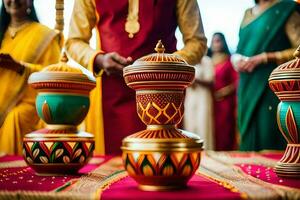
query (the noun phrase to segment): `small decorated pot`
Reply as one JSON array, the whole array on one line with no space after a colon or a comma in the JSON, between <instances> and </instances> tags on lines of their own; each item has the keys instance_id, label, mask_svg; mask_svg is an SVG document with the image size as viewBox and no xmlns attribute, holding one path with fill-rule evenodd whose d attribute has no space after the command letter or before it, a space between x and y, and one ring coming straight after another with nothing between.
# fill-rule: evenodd
<instances>
[{"instance_id":1,"label":"small decorated pot","mask_svg":"<svg viewBox=\"0 0 300 200\"><path fill-rule=\"evenodd\" d=\"M49 129L49 128L38 130L29 134L24 137L23 144L23 153L26 163L38 173L41 174L64 174L75 173L86 164L93 155L94 145L94 138L91 134L84 132L79 132L75 129L68 127L61 126L63 127L55 127L58 129Z\"/></svg>"},{"instance_id":2,"label":"small decorated pot","mask_svg":"<svg viewBox=\"0 0 300 200\"><path fill-rule=\"evenodd\" d=\"M188 181L194 174L200 164L203 141L196 135L176 128L176 125L182 120L184 111L184 90L194 81L195 69L184 61L181 57L171 54L164 53L164 47L160 40L155 49L158 52L141 58L137 60L131 65L124 68L124 78L127 85L136 91L137 114L142 121L147 125L147 129L136 133L125 138L122 146L123 154L122 156L125 168L130 176L139 183L139 188L145 190L165 190L181 188L185 187Z\"/></svg>"},{"instance_id":3,"label":"small decorated pot","mask_svg":"<svg viewBox=\"0 0 300 200\"><path fill-rule=\"evenodd\" d=\"M76 130L78 129L75 127L83 121L89 109L89 93L96 85L94 78L83 74L81 70L70 66L66 64L68 60L65 54L60 63L49 66L39 72L33 73L29 78L28 83L37 90L38 94L36 100L36 107L38 114L43 121L47 124L46 128L25 135L23 142L23 152L24 158L28 165L34 169L37 173L54 173L58 174L65 173L75 173L86 164L88 160L92 157L94 148L94 137L92 134Z\"/></svg>"},{"instance_id":4,"label":"small decorated pot","mask_svg":"<svg viewBox=\"0 0 300 200\"><path fill-rule=\"evenodd\" d=\"M270 87L278 97L281 101L278 106L277 115L277 122L280 130L283 136L286 140L288 144L283 157L281 159L277 164L275 168L275 172L280 176L294 178L300 178L300 45L295 54L295 59L289 62L283 64L276 68L271 74L269 79L269 83Z\"/></svg>"}]
</instances>

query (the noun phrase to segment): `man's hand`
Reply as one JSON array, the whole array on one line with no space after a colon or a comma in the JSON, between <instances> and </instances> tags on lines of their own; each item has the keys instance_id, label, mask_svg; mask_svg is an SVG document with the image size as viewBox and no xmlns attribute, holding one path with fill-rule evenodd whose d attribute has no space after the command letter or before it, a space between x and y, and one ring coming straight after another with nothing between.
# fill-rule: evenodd
<instances>
[{"instance_id":1,"label":"man's hand","mask_svg":"<svg viewBox=\"0 0 300 200\"><path fill-rule=\"evenodd\" d=\"M3 68L15 71L16 72L19 74L22 74L25 68L25 66L20 63L16 61L8 54L0 54L0 68Z\"/></svg>"},{"instance_id":2,"label":"man's hand","mask_svg":"<svg viewBox=\"0 0 300 200\"><path fill-rule=\"evenodd\" d=\"M124 58L126 57L120 56L118 53L114 52L110 52L112 53L103 54L99 54L95 59L95 60L94 64L96 69L100 71L102 69L104 70L107 75L114 74L122 74L123 72L123 68L128 65L132 63L132 58L130 57Z\"/></svg>"}]
</instances>

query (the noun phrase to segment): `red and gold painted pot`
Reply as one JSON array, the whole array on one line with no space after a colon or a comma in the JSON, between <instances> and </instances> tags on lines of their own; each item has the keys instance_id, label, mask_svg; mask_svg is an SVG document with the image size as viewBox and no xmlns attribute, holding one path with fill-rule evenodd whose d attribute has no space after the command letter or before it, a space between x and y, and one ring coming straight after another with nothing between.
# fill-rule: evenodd
<instances>
[{"instance_id":1,"label":"red and gold painted pot","mask_svg":"<svg viewBox=\"0 0 300 200\"><path fill-rule=\"evenodd\" d=\"M124 78L127 85L136 91L136 97L137 113L140 119L147 125L147 129L136 133L125 138L122 145L124 166L130 176L139 183L139 188L145 190L165 190L181 188L185 187L188 181L194 174L200 164L203 141L196 135L176 128L176 126L182 119L184 111L184 90L194 81L195 69L178 56L164 53L164 47L160 40L155 49L158 52L141 58L137 60L131 65L124 68Z\"/></svg>"},{"instance_id":2,"label":"red and gold painted pot","mask_svg":"<svg viewBox=\"0 0 300 200\"><path fill-rule=\"evenodd\" d=\"M56 174L75 173L87 163L92 156L94 148L94 135L77 130L77 125L81 123L87 114L89 107L89 93L95 86L95 79L84 74L80 69L72 67L66 64L68 60L65 54L60 63L48 66L40 72L33 73L29 78L28 83L37 90L38 94L36 100L36 107L38 114L43 121L47 124L46 128L25 135L23 142L23 152L24 158L28 165L34 169L37 173L48 174L54 173Z\"/></svg>"},{"instance_id":3,"label":"red and gold painted pot","mask_svg":"<svg viewBox=\"0 0 300 200\"><path fill-rule=\"evenodd\" d=\"M93 154L94 146L94 137L90 134L82 131L78 131L72 127L68 127L60 126L62 127L48 128L42 129L26 135L23 141L23 153L26 163L38 173L41 174L64 174L75 173L86 164Z\"/></svg>"},{"instance_id":4,"label":"red and gold painted pot","mask_svg":"<svg viewBox=\"0 0 300 200\"><path fill-rule=\"evenodd\" d=\"M269 79L269 83L270 87L278 97L281 101L278 106L277 115L277 122L280 130L283 136L288 143L284 155L281 159L277 164L275 168L275 172L280 176L294 178L300 178L300 45L295 54L295 59L289 62L283 64L276 68L271 74Z\"/></svg>"}]
</instances>

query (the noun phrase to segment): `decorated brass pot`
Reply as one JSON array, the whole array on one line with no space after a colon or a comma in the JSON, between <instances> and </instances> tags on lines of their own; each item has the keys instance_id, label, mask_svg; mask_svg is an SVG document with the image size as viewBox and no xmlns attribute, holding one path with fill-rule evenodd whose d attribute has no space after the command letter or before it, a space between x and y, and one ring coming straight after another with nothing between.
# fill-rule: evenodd
<instances>
[{"instance_id":1,"label":"decorated brass pot","mask_svg":"<svg viewBox=\"0 0 300 200\"><path fill-rule=\"evenodd\" d=\"M130 176L139 183L139 188L145 190L165 190L185 187L188 181L199 167L203 142L199 137L194 134L177 129L176 126L182 119L184 111L184 90L191 84L194 79L195 69L178 56L164 53L164 47L160 40L155 49L158 52L141 58L137 60L131 65L124 68L124 78L127 85L136 91L136 97L137 113L140 119L147 125L147 129L136 133L125 138L122 145L124 166Z\"/></svg>"},{"instance_id":2,"label":"decorated brass pot","mask_svg":"<svg viewBox=\"0 0 300 200\"><path fill-rule=\"evenodd\" d=\"M289 62L283 64L278 67L274 70L270 76L269 81L270 88L272 89L281 101L278 106L277 115L277 122L280 130L283 136L288 143L284 155L275 167L275 171L279 176L295 178L300 178L300 46L295 53L295 59Z\"/></svg>"},{"instance_id":3,"label":"decorated brass pot","mask_svg":"<svg viewBox=\"0 0 300 200\"><path fill-rule=\"evenodd\" d=\"M46 128L25 135L23 142L23 150L24 158L28 165L34 169L37 173L74 173L84 166L93 154L94 146L94 139L93 135L88 133L77 130L76 126L82 122L86 115L89 109L89 93L95 86L95 81L93 78L83 74L81 70L67 65L67 57L64 55L60 63L48 66L40 72L33 73L29 78L29 84L37 90L38 94L36 100L36 107L39 117L47 124Z\"/></svg>"}]
</instances>

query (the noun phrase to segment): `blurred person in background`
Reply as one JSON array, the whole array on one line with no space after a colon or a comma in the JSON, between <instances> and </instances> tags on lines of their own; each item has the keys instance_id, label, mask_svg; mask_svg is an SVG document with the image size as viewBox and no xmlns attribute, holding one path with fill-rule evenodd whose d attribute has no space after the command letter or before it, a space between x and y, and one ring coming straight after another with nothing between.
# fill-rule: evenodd
<instances>
[{"instance_id":1,"label":"blurred person in background","mask_svg":"<svg viewBox=\"0 0 300 200\"><path fill-rule=\"evenodd\" d=\"M214 95L214 126L215 150L233 150L236 146L236 90L237 74L232 65L230 58L230 53L225 38L225 36L221 33L218 32L213 34L211 45L209 49L208 54L211 58L214 66L214 70L215 78L213 91Z\"/></svg>"},{"instance_id":2,"label":"blurred person in background","mask_svg":"<svg viewBox=\"0 0 300 200\"><path fill-rule=\"evenodd\" d=\"M210 57L204 56L201 61L201 63L195 66L195 80L192 86L188 87L186 91L185 104L184 123L184 129L185 129L198 135L205 141L205 150L214 150L214 139L213 102L213 98L212 93L214 78L214 67Z\"/></svg>"},{"instance_id":3,"label":"blurred person in background","mask_svg":"<svg viewBox=\"0 0 300 200\"><path fill-rule=\"evenodd\" d=\"M23 136L28 133L36 130L39 119L35 107L35 100L36 94L34 90L28 86L27 82L29 75L33 72L37 71L50 64L57 63L59 59L62 45L60 39L59 33L40 24L37 17L32 0L3 0L0 10L0 100L0 152L12 154L22 154L22 144Z\"/></svg>"},{"instance_id":4,"label":"blurred person in background","mask_svg":"<svg viewBox=\"0 0 300 200\"><path fill-rule=\"evenodd\" d=\"M246 151L257 151L265 149L285 149L286 143L281 134L277 125L276 118L277 107L279 100L271 90L268 85L268 79L271 72L279 65L293 58L293 53L300 43L300 5L294 1L290 0L255 0L255 6L246 10L244 17L241 24L237 52L240 56L233 56L233 62L237 71L239 72L238 101L238 125L241 139L240 144L240 149Z\"/></svg>"}]
</instances>

